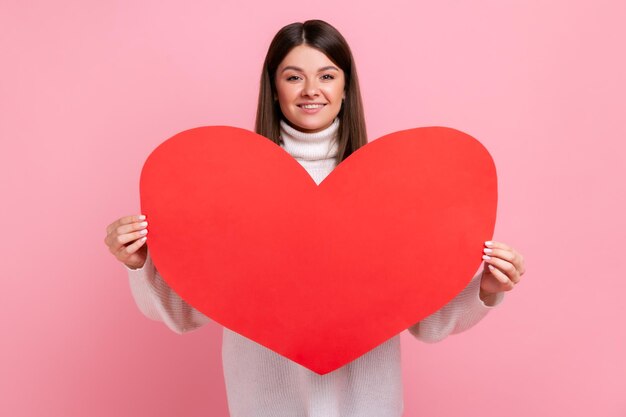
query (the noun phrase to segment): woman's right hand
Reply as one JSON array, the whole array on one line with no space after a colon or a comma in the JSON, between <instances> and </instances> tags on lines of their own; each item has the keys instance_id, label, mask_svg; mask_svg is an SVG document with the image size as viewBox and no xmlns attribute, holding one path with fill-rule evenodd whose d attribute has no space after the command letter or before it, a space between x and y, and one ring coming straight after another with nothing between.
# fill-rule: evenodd
<instances>
[{"instance_id":1,"label":"woman's right hand","mask_svg":"<svg viewBox=\"0 0 626 417\"><path fill-rule=\"evenodd\" d=\"M134 215L122 217L110 224L106 229L107 234L104 240L110 251L117 259L128 267L134 269L143 267L147 257L147 245L145 244L147 237L147 222L144 215Z\"/></svg>"}]
</instances>

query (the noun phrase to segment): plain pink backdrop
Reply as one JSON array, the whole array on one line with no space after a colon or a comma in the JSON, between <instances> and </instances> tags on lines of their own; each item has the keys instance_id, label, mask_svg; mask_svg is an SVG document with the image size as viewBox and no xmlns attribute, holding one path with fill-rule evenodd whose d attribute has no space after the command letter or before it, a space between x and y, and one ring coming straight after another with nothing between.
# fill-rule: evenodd
<instances>
[{"instance_id":1,"label":"plain pink backdrop","mask_svg":"<svg viewBox=\"0 0 626 417\"><path fill-rule=\"evenodd\" d=\"M466 131L481 140L494 156L499 174L499 212L495 239L509 243L526 255L528 271L517 288L474 329L428 346L404 333L403 344L406 416L583 416L626 417L626 331L624 307L625 170L626 62L624 51L626 7L624 1L478 1L290 2L90 1L0 1L0 110L1 272L0 415L13 416L227 416L220 358L220 328L213 324L181 337L142 316L132 300L125 272L103 245L105 226L119 216L138 212L138 178L143 161L156 145L181 130L203 125L226 124L252 129L261 63L273 34L283 25L312 18L328 20L348 38L357 61L371 139L392 131L418 126L443 125Z\"/></svg>"}]
</instances>

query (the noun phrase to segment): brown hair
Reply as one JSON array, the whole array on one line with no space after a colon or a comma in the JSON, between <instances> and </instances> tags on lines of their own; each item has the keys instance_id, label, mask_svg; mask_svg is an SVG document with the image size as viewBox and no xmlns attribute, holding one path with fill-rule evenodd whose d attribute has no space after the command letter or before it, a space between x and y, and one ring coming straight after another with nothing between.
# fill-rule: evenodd
<instances>
[{"instance_id":1,"label":"brown hair","mask_svg":"<svg viewBox=\"0 0 626 417\"><path fill-rule=\"evenodd\" d=\"M280 145L280 121L283 116L279 104L274 98L276 93L275 78L276 72L279 65L292 48L304 44L319 50L343 70L345 78L345 98L338 116L340 122L338 131L339 143L338 157L340 162L347 158L351 153L367 143L367 139L364 114L355 63L350 49L344 37L331 25L321 20L308 20L303 23L293 23L282 28L274 37L270 45L264 62L261 76L255 128L256 133L262 135Z\"/></svg>"}]
</instances>

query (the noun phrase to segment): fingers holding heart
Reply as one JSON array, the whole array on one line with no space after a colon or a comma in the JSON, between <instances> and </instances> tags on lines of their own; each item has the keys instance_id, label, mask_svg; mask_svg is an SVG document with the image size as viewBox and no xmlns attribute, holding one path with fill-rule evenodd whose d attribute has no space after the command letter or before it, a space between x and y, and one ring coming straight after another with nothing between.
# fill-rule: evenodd
<instances>
[{"instance_id":1,"label":"fingers holding heart","mask_svg":"<svg viewBox=\"0 0 626 417\"><path fill-rule=\"evenodd\" d=\"M502 243L498 242L489 242L488 247L484 251L483 259L488 265L491 272L504 283L504 276L514 284L519 283L521 276L525 272L523 258L517 251Z\"/></svg>"},{"instance_id":2,"label":"fingers holding heart","mask_svg":"<svg viewBox=\"0 0 626 417\"><path fill-rule=\"evenodd\" d=\"M123 217L108 225L106 229L106 235L104 242L108 247L110 252L116 257L116 259L130 267L135 268L141 267L144 263L147 255L146 236L148 232L147 227L147 223L145 215L133 215Z\"/></svg>"}]
</instances>

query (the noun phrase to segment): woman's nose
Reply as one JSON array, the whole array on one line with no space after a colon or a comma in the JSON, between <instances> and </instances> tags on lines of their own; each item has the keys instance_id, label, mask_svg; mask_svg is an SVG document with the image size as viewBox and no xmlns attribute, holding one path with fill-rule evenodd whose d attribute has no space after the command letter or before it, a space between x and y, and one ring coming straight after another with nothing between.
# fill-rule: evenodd
<instances>
[{"instance_id":1,"label":"woman's nose","mask_svg":"<svg viewBox=\"0 0 626 417\"><path fill-rule=\"evenodd\" d=\"M302 93L302 95L307 96L314 96L319 95L319 86L318 86L316 81L314 80L307 80L305 83Z\"/></svg>"}]
</instances>

